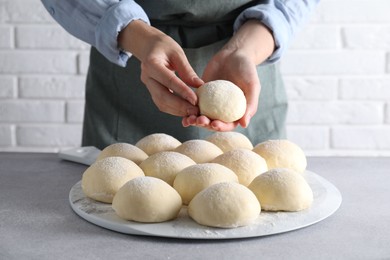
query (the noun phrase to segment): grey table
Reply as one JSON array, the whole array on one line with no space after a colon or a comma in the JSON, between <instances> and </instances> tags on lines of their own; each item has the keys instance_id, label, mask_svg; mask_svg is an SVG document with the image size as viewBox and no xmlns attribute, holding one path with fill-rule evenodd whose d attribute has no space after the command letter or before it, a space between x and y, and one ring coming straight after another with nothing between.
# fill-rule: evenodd
<instances>
[{"instance_id":1,"label":"grey table","mask_svg":"<svg viewBox=\"0 0 390 260\"><path fill-rule=\"evenodd\" d=\"M95 226L76 215L69 206L68 199L69 190L80 178L86 166L61 160L54 154L14 153L0 153L0 259L241 259L390 259L390 158L351 158L317 157L308 159L308 169L322 176L334 184L343 194L343 203L334 215L314 225L301 229L281 234L257 238L214 241L206 240L185 240L126 235Z\"/></svg>"}]
</instances>

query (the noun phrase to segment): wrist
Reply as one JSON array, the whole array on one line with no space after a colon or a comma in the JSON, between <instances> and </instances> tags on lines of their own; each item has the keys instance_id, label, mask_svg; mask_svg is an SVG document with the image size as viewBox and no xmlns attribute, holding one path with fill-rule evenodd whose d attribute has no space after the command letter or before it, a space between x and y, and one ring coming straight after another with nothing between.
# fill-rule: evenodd
<instances>
[{"instance_id":1,"label":"wrist","mask_svg":"<svg viewBox=\"0 0 390 260\"><path fill-rule=\"evenodd\" d=\"M260 22L256 20L247 20L233 36L225 46L224 49L232 52L234 51L238 51L242 53L252 60L256 65L260 64L270 57L273 53L275 49L275 43L272 32L265 25Z\"/></svg>"},{"instance_id":2,"label":"wrist","mask_svg":"<svg viewBox=\"0 0 390 260\"><path fill-rule=\"evenodd\" d=\"M145 56L145 43L150 42L151 37L160 37L163 35L160 31L141 20L134 20L127 25L118 35L118 46L123 50L131 53L137 58L142 61Z\"/></svg>"}]
</instances>

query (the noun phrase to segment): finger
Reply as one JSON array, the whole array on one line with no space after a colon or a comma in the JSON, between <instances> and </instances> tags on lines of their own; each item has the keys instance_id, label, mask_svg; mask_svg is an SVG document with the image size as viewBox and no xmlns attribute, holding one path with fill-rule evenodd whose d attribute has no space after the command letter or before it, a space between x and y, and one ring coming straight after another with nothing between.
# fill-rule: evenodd
<instances>
[{"instance_id":1,"label":"finger","mask_svg":"<svg viewBox=\"0 0 390 260\"><path fill-rule=\"evenodd\" d=\"M196 105L197 101L197 96L193 90L187 85L178 77L176 75L172 70L168 69L165 65L161 64L156 64L151 67L149 75L152 75L152 78L163 86L171 90L177 95L191 103L191 104Z\"/></svg>"},{"instance_id":2,"label":"finger","mask_svg":"<svg viewBox=\"0 0 390 260\"><path fill-rule=\"evenodd\" d=\"M150 78L146 85L151 95L153 101L159 109L161 111L173 115L177 116L181 116L198 115L199 111L198 107L194 106L181 98L175 95L171 92L166 87L162 85L158 82Z\"/></svg>"},{"instance_id":3,"label":"finger","mask_svg":"<svg viewBox=\"0 0 390 260\"><path fill-rule=\"evenodd\" d=\"M182 121L182 125L185 127L191 126L195 126L196 125L196 121L197 117L196 115L189 115L191 116L183 117Z\"/></svg>"},{"instance_id":4,"label":"finger","mask_svg":"<svg viewBox=\"0 0 390 260\"><path fill-rule=\"evenodd\" d=\"M211 128L215 131L225 132L227 131L231 131L235 129L238 125L238 121L230 123L226 123L219 120L215 120L210 123Z\"/></svg>"},{"instance_id":5,"label":"finger","mask_svg":"<svg viewBox=\"0 0 390 260\"><path fill-rule=\"evenodd\" d=\"M247 107L244 116L239 120L239 124L243 127L246 128L249 124L252 117L257 111L258 107L258 103L260 92L261 86L259 80L257 80L251 84L248 89L251 90L246 93L244 93L247 100Z\"/></svg>"},{"instance_id":6,"label":"finger","mask_svg":"<svg viewBox=\"0 0 390 260\"><path fill-rule=\"evenodd\" d=\"M198 87L204 84L204 81L198 76L189 63L185 55L181 55L177 54L179 55L174 55L172 58L172 63L171 65L174 70L176 70L179 76L183 81L185 83L193 87Z\"/></svg>"}]
</instances>

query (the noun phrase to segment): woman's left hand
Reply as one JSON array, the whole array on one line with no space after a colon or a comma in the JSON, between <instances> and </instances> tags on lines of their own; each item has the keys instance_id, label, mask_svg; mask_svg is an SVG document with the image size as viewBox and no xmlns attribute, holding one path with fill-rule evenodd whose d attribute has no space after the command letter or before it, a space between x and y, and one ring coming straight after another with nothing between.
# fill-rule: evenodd
<instances>
[{"instance_id":1,"label":"woman's left hand","mask_svg":"<svg viewBox=\"0 0 390 260\"><path fill-rule=\"evenodd\" d=\"M273 53L275 46L274 40L271 32L262 24L255 20L249 20L243 25L229 41L208 63L203 74L202 79L206 82L219 79L228 80L240 87L244 93L247 101L247 107L244 116L240 119L234 122L229 123L218 120L213 120L203 115L197 116L194 115L183 118L182 123L184 127L193 126L203 127L215 131L230 131L234 129L239 125L246 127L248 126L251 118L257 111L260 92L261 87L256 68L256 66L264 61Z\"/></svg>"}]
</instances>

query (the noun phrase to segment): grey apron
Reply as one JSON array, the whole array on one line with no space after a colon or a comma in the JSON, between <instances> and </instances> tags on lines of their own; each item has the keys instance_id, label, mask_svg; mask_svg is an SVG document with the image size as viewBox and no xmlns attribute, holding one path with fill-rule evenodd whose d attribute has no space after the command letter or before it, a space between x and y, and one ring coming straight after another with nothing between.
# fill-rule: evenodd
<instances>
[{"instance_id":1,"label":"grey apron","mask_svg":"<svg viewBox=\"0 0 390 260\"><path fill-rule=\"evenodd\" d=\"M86 86L86 98L82 145L87 146L92 145L102 149L108 145L117 142L136 143L140 138L153 133L166 133L183 142L192 139L201 139L213 132L196 127L183 128L181 124L182 118L160 112L154 104L148 91L140 79L140 62L134 57L130 58L125 69L110 62L94 48L92 48ZM232 34L233 23L238 14L244 9L258 2L241 0L222 1L186 0L148 1L136 1L142 6L149 17L152 25L168 34L182 46L190 63L200 77L207 63L211 58L226 42ZM285 121L287 109L287 99L279 70L276 65L257 66L258 74L262 85L259 102L258 111L246 129L239 127L235 130L244 134L251 140L254 145L265 140L285 137Z\"/></svg>"}]
</instances>

